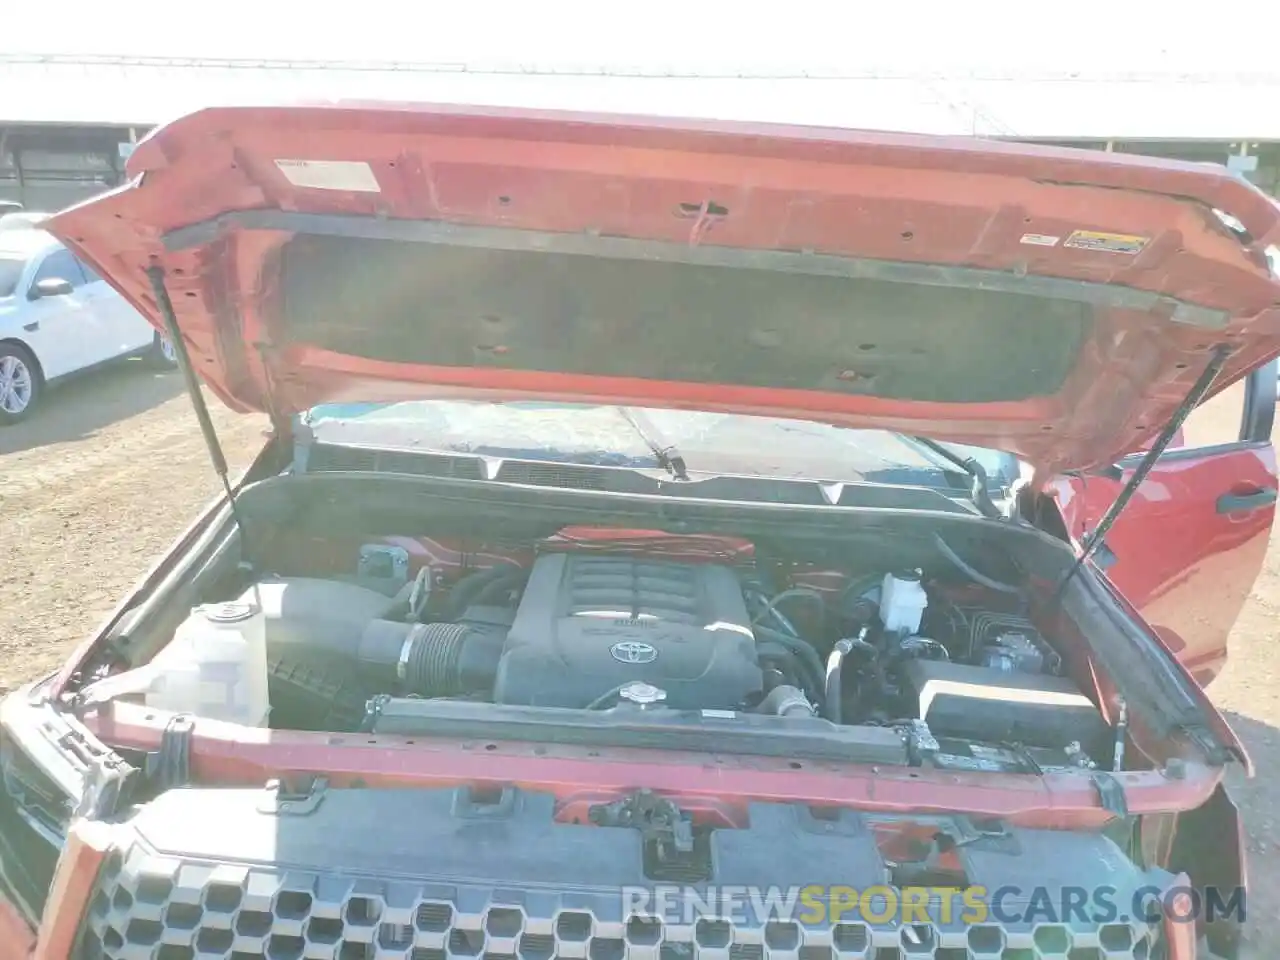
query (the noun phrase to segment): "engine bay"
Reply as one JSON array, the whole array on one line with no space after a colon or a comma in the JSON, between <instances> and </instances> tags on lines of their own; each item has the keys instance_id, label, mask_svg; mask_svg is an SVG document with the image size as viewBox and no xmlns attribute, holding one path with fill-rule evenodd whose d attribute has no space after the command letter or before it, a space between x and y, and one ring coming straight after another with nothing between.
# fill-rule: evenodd
<instances>
[{"instance_id":1,"label":"engine bay","mask_svg":"<svg viewBox=\"0 0 1280 960\"><path fill-rule=\"evenodd\" d=\"M258 578L222 603L260 611L271 728L296 730L450 735L476 722L509 723L512 738L647 745L657 743L733 751L730 740L742 735L753 749L782 756L804 744L814 756L850 756L962 771L1035 773L1095 768L1094 756L1110 756L1117 734L1072 677L1062 655L1031 621L1027 598L960 563L950 569L843 570L770 558L749 541L728 537L569 526L532 543L476 546L422 538L386 538L359 544L345 562L326 564L302 549L280 574Z\"/></svg>"}]
</instances>

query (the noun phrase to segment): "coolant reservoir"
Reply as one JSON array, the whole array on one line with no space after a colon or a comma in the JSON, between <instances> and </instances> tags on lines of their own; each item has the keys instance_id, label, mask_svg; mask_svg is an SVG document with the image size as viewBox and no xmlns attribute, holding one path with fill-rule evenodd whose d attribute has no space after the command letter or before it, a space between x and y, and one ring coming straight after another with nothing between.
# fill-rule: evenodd
<instances>
[{"instance_id":1,"label":"coolant reservoir","mask_svg":"<svg viewBox=\"0 0 1280 960\"><path fill-rule=\"evenodd\" d=\"M266 726L269 707L265 620L261 607L247 598L236 601L196 607L175 633L174 639L149 664L153 676L145 698L149 707L250 726Z\"/></svg>"}]
</instances>

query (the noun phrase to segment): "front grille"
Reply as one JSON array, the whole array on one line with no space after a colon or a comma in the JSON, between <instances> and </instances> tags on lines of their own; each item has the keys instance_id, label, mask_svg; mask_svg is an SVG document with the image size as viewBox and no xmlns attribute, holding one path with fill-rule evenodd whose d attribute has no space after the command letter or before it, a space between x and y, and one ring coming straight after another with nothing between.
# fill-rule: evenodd
<instances>
[{"instance_id":1,"label":"front grille","mask_svg":"<svg viewBox=\"0 0 1280 960\"><path fill-rule=\"evenodd\" d=\"M79 960L311 960L624 960L1116 960L1158 960L1162 955L1154 929L1115 923L1087 929L1048 923L1013 932L994 924L940 929L928 924L868 926L859 922L807 927L784 919L746 925L706 916L690 924L665 923L653 918L622 916L622 897L584 892L525 891L348 877L310 872L182 862L135 847L129 855L111 854L95 887L79 952Z\"/></svg>"}]
</instances>

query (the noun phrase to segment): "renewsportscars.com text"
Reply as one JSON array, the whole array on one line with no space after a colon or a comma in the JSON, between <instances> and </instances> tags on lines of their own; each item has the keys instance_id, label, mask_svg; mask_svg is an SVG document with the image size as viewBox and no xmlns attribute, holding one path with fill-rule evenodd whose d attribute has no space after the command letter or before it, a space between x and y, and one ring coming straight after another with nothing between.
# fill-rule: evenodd
<instances>
[{"instance_id":1,"label":"renewsportscars.com text","mask_svg":"<svg viewBox=\"0 0 1280 960\"><path fill-rule=\"evenodd\" d=\"M798 887L709 886L702 889L677 885L623 888L623 915L652 918L675 924L691 924L709 916L741 924L761 924L782 919L811 927L860 922L870 925L923 923L960 924L1077 923L1085 924L1156 923L1167 917L1179 922L1245 920L1245 892L1242 888L1142 887L1131 892L1109 887L972 887L966 888L873 886L861 889L850 886L813 885Z\"/></svg>"}]
</instances>

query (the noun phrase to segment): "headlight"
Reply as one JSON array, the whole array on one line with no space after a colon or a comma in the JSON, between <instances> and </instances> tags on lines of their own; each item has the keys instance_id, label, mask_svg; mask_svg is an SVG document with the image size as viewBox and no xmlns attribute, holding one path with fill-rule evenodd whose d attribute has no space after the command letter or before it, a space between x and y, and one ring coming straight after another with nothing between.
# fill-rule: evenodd
<instances>
[{"instance_id":1,"label":"headlight","mask_svg":"<svg viewBox=\"0 0 1280 960\"><path fill-rule=\"evenodd\" d=\"M41 915L61 850L65 847L72 806L70 791L37 758L57 764L62 753L39 719L48 714L47 708L24 699L29 691L22 691L0 701L0 899L11 904L26 924L35 925ZM0 938L8 932L0 927Z\"/></svg>"},{"instance_id":2,"label":"headlight","mask_svg":"<svg viewBox=\"0 0 1280 960\"><path fill-rule=\"evenodd\" d=\"M40 768L14 743L13 739L0 728L0 782L6 795L12 800L18 811L30 824L52 839L63 835L71 812L71 801L58 787L54 780Z\"/></svg>"},{"instance_id":3,"label":"headlight","mask_svg":"<svg viewBox=\"0 0 1280 960\"><path fill-rule=\"evenodd\" d=\"M39 759L56 762L62 758L55 740L40 722L46 708L32 706L22 699L30 693L21 689L0 702L0 799L7 797L22 820L52 843L61 844L74 807L74 802L69 792Z\"/></svg>"}]
</instances>

